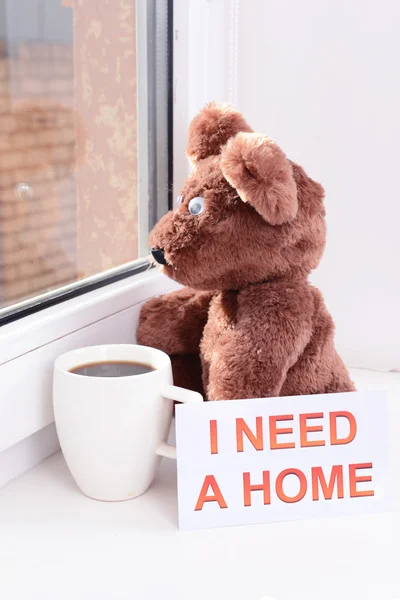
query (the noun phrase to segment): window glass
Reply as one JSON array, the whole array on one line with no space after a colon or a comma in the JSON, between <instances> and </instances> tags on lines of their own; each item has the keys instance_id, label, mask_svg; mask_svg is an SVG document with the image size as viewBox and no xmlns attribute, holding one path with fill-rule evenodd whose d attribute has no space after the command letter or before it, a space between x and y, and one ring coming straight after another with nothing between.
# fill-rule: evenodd
<instances>
[{"instance_id":1,"label":"window glass","mask_svg":"<svg viewBox=\"0 0 400 600\"><path fill-rule=\"evenodd\" d=\"M145 253L139 250L138 157L140 142L138 138L137 18L134 0L119 0L96 2L77 0L0 0L0 309L131 262ZM148 227L146 219L141 218L141 227ZM147 230L140 233L147 238Z\"/></svg>"}]
</instances>

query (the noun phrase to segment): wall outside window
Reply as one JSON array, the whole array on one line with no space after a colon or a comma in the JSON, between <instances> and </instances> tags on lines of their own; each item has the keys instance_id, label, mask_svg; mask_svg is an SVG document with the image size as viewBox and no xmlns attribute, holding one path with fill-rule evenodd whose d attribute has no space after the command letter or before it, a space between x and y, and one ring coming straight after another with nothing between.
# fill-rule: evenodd
<instances>
[{"instance_id":1,"label":"wall outside window","mask_svg":"<svg viewBox=\"0 0 400 600\"><path fill-rule=\"evenodd\" d=\"M0 309L22 300L133 261L139 256L138 242L137 143L136 8L134 0L128 1L82 3L74 0L0 0L1 27L0 32Z\"/></svg>"}]
</instances>

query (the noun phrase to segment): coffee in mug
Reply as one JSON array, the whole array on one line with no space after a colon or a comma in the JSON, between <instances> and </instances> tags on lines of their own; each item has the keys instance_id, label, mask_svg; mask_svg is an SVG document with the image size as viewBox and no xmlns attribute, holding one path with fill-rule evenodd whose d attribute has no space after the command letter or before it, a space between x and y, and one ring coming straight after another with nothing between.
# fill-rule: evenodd
<instances>
[{"instance_id":1,"label":"coffee in mug","mask_svg":"<svg viewBox=\"0 0 400 600\"><path fill-rule=\"evenodd\" d=\"M142 363L130 361L104 361L100 362L90 363L77 366L70 370L71 373L91 377L123 377L140 375L152 372L155 368L150 365Z\"/></svg>"}]
</instances>

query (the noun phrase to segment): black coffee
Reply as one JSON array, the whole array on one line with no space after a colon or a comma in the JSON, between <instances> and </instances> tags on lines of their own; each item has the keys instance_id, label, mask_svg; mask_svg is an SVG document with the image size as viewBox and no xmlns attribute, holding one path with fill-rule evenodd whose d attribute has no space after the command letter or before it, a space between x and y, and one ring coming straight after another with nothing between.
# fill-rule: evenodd
<instances>
[{"instance_id":1,"label":"black coffee","mask_svg":"<svg viewBox=\"0 0 400 600\"><path fill-rule=\"evenodd\" d=\"M99 362L86 364L78 366L70 370L71 373L91 377L123 377L143 374L151 372L155 370L149 365L136 362L107 361L109 362Z\"/></svg>"}]
</instances>

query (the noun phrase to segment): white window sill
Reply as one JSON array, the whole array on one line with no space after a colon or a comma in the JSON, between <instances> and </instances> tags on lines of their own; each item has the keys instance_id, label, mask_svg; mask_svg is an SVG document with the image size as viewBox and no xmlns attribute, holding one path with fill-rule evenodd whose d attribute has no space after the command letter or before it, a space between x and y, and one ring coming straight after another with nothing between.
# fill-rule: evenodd
<instances>
[{"instance_id":1,"label":"white window sill","mask_svg":"<svg viewBox=\"0 0 400 600\"><path fill-rule=\"evenodd\" d=\"M81 346L105 343L134 343L136 327L141 306L148 298L177 288L176 284L154 269L117 282L62 303L2 327L0 333L0 487L12 478L27 470L58 449L58 442L55 434L52 404L52 371L55 358L64 352Z\"/></svg>"},{"instance_id":2,"label":"white window sill","mask_svg":"<svg viewBox=\"0 0 400 600\"><path fill-rule=\"evenodd\" d=\"M400 374L353 370L352 374L358 388L387 389L390 393L390 467L395 488L392 492L392 513L341 519L329 519L177 533L176 465L174 461L164 460L155 482L147 493L133 501L117 503L96 502L83 496L75 485L59 452L0 491L0 562L2 569L0 596L9 600L27 598L34 600L45 598L92 600L136 598L142 600L187 600L226 598L230 600L273 598L314 598L335 599L345 594L345 598L395 598L399 596L396 562L400 532L400 488L398 474L400 455ZM66 577L65 564L71 576Z\"/></svg>"}]
</instances>

